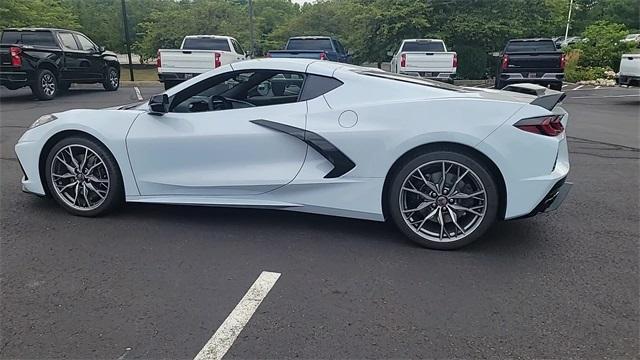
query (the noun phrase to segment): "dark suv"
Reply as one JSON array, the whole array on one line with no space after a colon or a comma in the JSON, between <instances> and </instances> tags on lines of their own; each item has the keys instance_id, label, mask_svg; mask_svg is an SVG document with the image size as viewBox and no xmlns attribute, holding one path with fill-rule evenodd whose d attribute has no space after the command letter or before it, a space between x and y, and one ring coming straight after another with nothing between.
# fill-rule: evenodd
<instances>
[{"instance_id":1,"label":"dark suv","mask_svg":"<svg viewBox=\"0 0 640 360\"><path fill-rule=\"evenodd\" d=\"M0 39L0 85L12 90L27 86L31 87L33 93L41 100L49 100L54 98L58 92L67 90L72 83L102 83L106 91L115 91L119 88L120 66L115 53L109 52L102 47L97 45L82 33L69 30L37 28L12 28L3 30Z\"/></svg>"}]
</instances>

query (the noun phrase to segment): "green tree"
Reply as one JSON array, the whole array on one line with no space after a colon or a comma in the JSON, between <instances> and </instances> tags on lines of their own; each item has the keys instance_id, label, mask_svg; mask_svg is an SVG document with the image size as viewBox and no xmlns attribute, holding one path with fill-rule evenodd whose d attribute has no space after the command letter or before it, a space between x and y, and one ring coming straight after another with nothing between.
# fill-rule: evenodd
<instances>
[{"instance_id":1,"label":"green tree","mask_svg":"<svg viewBox=\"0 0 640 360\"><path fill-rule=\"evenodd\" d=\"M629 34L625 26L621 24L612 23L605 21L599 21L588 27L582 34L583 41L574 46L581 51L578 66L589 67L608 67L617 71L619 67L620 60L623 53L630 51L632 44L619 41Z\"/></svg>"},{"instance_id":2,"label":"green tree","mask_svg":"<svg viewBox=\"0 0 640 360\"><path fill-rule=\"evenodd\" d=\"M20 0L2 0L0 7L0 27L4 28L9 27L60 27L70 29L79 29L79 25L77 17L67 2L62 0L32 0L28 1Z\"/></svg>"}]
</instances>

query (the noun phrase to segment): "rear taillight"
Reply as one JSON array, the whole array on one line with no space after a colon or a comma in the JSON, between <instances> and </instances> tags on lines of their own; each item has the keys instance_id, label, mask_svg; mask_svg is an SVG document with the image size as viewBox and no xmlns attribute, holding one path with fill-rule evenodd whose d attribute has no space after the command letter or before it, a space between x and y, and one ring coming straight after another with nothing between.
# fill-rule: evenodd
<instances>
[{"instance_id":1,"label":"rear taillight","mask_svg":"<svg viewBox=\"0 0 640 360\"><path fill-rule=\"evenodd\" d=\"M11 66L15 67L21 67L22 63L21 52L22 52L20 48L18 47L10 47Z\"/></svg>"},{"instance_id":2,"label":"rear taillight","mask_svg":"<svg viewBox=\"0 0 640 360\"><path fill-rule=\"evenodd\" d=\"M453 56L453 61L452 66L453 68L457 68L458 64L458 62L457 53L454 53Z\"/></svg>"},{"instance_id":3,"label":"rear taillight","mask_svg":"<svg viewBox=\"0 0 640 360\"><path fill-rule=\"evenodd\" d=\"M321 52L320 55L320 60L328 60L327 56L325 52Z\"/></svg>"},{"instance_id":4,"label":"rear taillight","mask_svg":"<svg viewBox=\"0 0 640 360\"><path fill-rule=\"evenodd\" d=\"M507 69L509 64L509 56L505 54L506 55L503 55L501 63L501 69Z\"/></svg>"},{"instance_id":5,"label":"rear taillight","mask_svg":"<svg viewBox=\"0 0 640 360\"><path fill-rule=\"evenodd\" d=\"M561 122L563 115L549 115L551 116L546 116L530 118L523 119L514 124L514 126L524 131L542 135L551 136L555 136L559 135L564 131L564 127Z\"/></svg>"},{"instance_id":6,"label":"rear taillight","mask_svg":"<svg viewBox=\"0 0 640 360\"><path fill-rule=\"evenodd\" d=\"M561 55L560 64L560 68L563 69L565 68L566 62L566 58L565 54L563 54Z\"/></svg>"},{"instance_id":7,"label":"rear taillight","mask_svg":"<svg viewBox=\"0 0 640 360\"><path fill-rule=\"evenodd\" d=\"M400 65L402 67L406 67L406 54L401 54L401 58Z\"/></svg>"},{"instance_id":8,"label":"rear taillight","mask_svg":"<svg viewBox=\"0 0 640 360\"><path fill-rule=\"evenodd\" d=\"M157 68L160 68L161 66L161 54L159 50L157 51L157 55L156 64Z\"/></svg>"},{"instance_id":9,"label":"rear taillight","mask_svg":"<svg viewBox=\"0 0 640 360\"><path fill-rule=\"evenodd\" d=\"M217 68L221 66L221 58L220 60L221 54L217 52L215 52L214 55L214 68Z\"/></svg>"}]
</instances>

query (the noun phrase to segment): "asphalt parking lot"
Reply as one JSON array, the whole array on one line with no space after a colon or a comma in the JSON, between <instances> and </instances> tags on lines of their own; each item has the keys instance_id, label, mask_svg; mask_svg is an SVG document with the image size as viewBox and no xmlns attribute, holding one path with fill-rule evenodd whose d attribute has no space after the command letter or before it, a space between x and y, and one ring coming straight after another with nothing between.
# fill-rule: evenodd
<instances>
[{"instance_id":1,"label":"asphalt parking lot","mask_svg":"<svg viewBox=\"0 0 640 360\"><path fill-rule=\"evenodd\" d=\"M28 90L12 91L0 89L0 238L0 354L2 358L190 359L197 355L263 270L282 274L227 354L226 358L570 358L639 358L639 264L640 92L636 89L568 86L564 106L571 116L568 131L572 165L569 181L576 183L560 210L528 219L499 223L485 238L459 251L449 252L426 250L413 245L392 227L382 223L276 211L173 206L131 205L108 217L92 219L70 216L51 201L20 192L21 172L12 148L27 126L40 115L73 108L101 108L136 101L134 89L126 86L112 94L90 86L75 89L51 102L34 101ZM140 87L145 98L162 90L158 87Z\"/></svg>"}]
</instances>

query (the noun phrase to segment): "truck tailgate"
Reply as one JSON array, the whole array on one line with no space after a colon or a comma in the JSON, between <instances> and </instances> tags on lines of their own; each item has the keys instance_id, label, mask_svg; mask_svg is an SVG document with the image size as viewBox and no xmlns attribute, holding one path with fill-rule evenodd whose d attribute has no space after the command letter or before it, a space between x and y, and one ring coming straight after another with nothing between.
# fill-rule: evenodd
<instances>
[{"instance_id":1,"label":"truck tailgate","mask_svg":"<svg viewBox=\"0 0 640 360\"><path fill-rule=\"evenodd\" d=\"M202 73L214 69L215 55L216 52L221 54L221 61L224 65L232 61L224 58L231 56L231 54L223 51L203 50L183 50L175 49L164 50L159 50L161 62L161 66L158 70L160 73L169 72Z\"/></svg>"},{"instance_id":2,"label":"truck tailgate","mask_svg":"<svg viewBox=\"0 0 640 360\"><path fill-rule=\"evenodd\" d=\"M454 52L404 52L400 54L406 57L406 66L402 68L402 71L413 72L442 72L451 73L456 71L453 66Z\"/></svg>"},{"instance_id":3,"label":"truck tailgate","mask_svg":"<svg viewBox=\"0 0 640 360\"><path fill-rule=\"evenodd\" d=\"M535 69L535 71L544 72L562 72L560 63L561 63L562 54L557 52L546 53L544 52L533 52L531 53L508 53L509 60L508 65L508 70L523 71L527 71Z\"/></svg>"},{"instance_id":4,"label":"truck tailgate","mask_svg":"<svg viewBox=\"0 0 640 360\"><path fill-rule=\"evenodd\" d=\"M320 59L322 54L327 52L320 50L280 50L268 51L268 57L277 58L293 58L316 59Z\"/></svg>"},{"instance_id":5,"label":"truck tailgate","mask_svg":"<svg viewBox=\"0 0 640 360\"><path fill-rule=\"evenodd\" d=\"M640 77L640 54L623 54L622 57L620 67L620 72L619 70L620 75L629 76Z\"/></svg>"}]
</instances>

